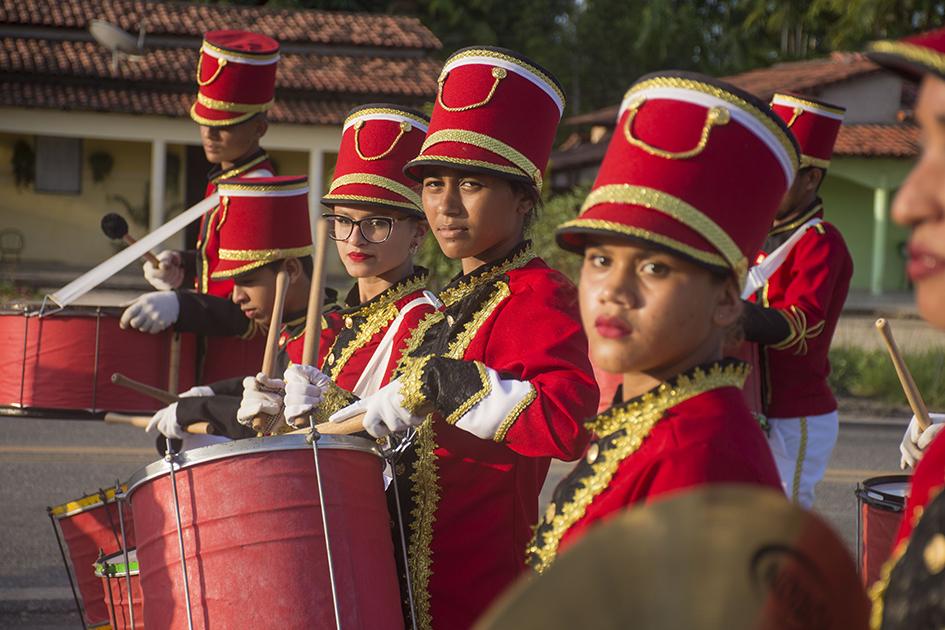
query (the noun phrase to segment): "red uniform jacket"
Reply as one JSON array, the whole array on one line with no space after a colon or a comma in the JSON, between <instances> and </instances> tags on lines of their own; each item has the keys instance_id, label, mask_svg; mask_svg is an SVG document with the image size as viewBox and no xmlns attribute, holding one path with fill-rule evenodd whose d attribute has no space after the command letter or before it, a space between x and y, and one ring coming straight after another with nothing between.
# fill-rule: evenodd
<instances>
[{"instance_id":1,"label":"red uniform jacket","mask_svg":"<svg viewBox=\"0 0 945 630\"><path fill-rule=\"evenodd\" d=\"M219 224L226 218L219 205L202 216L197 243L195 287L198 292L211 294L220 297L228 297L233 287L232 279L214 280L209 278L219 259ZM260 150L237 163L233 167L225 172L218 166L211 169L205 194L205 198L214 193L218 183L224 179L242 176L271 176L275 169L264 151Z\"/></svg>"},{"instance_id":2,"label":"red uniform jacket","mask_svg":"<svg viewBox=\"0 0 945 630\"><path fill-rule=\"evenodd\" d=\"M419 628L467 629L488 606L524 569L524 550L538 517L538 498L552 457L573 461L582 454L589 437L581 422L594 414L599 396L587 354L587 341L579 321L576 288L561 274L551 269L524 245L509 256L455 280L439 294L445 309L422 321L411 340L400 372L404 386L436 410L415 433L413 446L396 468Z\"/></svg>"},{"instance_id":3,"label":"red uniform jacket","mask_svg":"<svg viewBox=\"0 0 945 630\"><path fill-rule=\"evenodd\" d=\"M787 334L777 342L763 347L760 354L764 376L763 383L766 416L773 418L788 418L824 414L836 410L837 405L827 381L830 370L828 351L848 290L853 268L852 259L839 231L829 223L823 222L808 229L805 235L796 243L785 261L769 279L761 294L752 298L763 306L775 309L787 322ZM813 218L824 216L820 201L795 221L772 230L764 248L765 253L770 253L804 223Z\"/></svg>"},{"instance_id":4,"label":"red uniform jacket","mask_svg":"<svg viewBox=\"0 0 945 630\"><path fill-rule=\"evenodd\" d=\"M326 422L333 413L349 405L357 399L372 394L390 381L414 328L424 319L440 307L439 300L424 288L427 278L426 269L418 269L416 273L388 289L368 302L357 304L357 285L350 292L346 300L347 308L331 311L324 316L319 351L318 364L321 370L332 379L332 384L315 413L315 423Z\"/></svg>"},{"instance_id":5,"label":"red uniform jacket","mask_svg":"<svg viewBox=\"0 0 945 630\"><path fill-rule=\"evenodd\" d=\"M528 550L528 562L538 573L550 566L558 553L578 540L595 524L625 509L683 489L713 483L747 483L781 489L780 479L767 442L757 422L747 409L740 389L747 375L747 365L734 360L695 368L643 395L617 405L586 424L596 437L589 447L584 459L559 485Z\"/></svg>"}]
</instances>

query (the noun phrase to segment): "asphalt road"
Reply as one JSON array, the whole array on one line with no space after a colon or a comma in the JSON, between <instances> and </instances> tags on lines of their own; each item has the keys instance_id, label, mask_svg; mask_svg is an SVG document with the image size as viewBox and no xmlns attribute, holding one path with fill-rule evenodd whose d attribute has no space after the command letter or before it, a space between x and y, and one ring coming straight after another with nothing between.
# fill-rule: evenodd
<instances>
[{"instance_id":1,"label":"asphalt road","mask_svg":"<svg viewBox=\"0 0 945 630\"><path fill-rule=\"evenodd\" d=\"M57 630L79 626L46 507L66 502L114 484L116 479L127 479L135 470L157 459L152 439L136 428L104 425L98 422L19 419L0 418L0 524L3 542L0 546L0 628L25 627L41 630ZM853 550L855 538L855 500L853 490L857 482L869 477L898 471L897 446L904 428L886 423L847 423L842 425L838 444L825 480L819 487L815 509L829 521ZM545 489L545 496L571 465L555 463Z\"/></svg>"}]
</instances>

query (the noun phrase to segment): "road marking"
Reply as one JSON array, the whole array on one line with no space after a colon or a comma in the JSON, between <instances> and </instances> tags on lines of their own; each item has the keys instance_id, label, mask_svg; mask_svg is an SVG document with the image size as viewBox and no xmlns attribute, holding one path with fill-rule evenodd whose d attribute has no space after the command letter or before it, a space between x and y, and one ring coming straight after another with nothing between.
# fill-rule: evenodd
<instances>
[{"instance_id":1,"label":"road marking","mask_svg":"<svg viewBox=\"0 0 945 630\"><path fill-rule=\"evenodd\" d=\"M37 454L79 454L102 455L157 455L156 449L152 448L128 447L86 446L71 445L65 446L35 445L0 445L0 453Z\"/></svg>"},{"instance_id":2,"label":"road marking","mask_svg":"<svg viewBox=\"0 0 945 630\"><path fill-rule=\"evenodd\" d=\"M827 469L823 482L859 482L874 477L896 475L901 475L905 474L903 471L895 470L856 469Z\"/></svg>"}]
</instances>

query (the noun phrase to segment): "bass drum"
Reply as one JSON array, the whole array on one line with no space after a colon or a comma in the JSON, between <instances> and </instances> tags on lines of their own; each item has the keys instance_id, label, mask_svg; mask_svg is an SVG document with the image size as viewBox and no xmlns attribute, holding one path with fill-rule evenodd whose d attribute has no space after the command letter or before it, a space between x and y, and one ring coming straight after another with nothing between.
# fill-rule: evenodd
<instances>
[{"instance_id":1,"label":"bass drum","mask_svg":"<svg viewBox=\"0 0 945 630\"><path fill-rule=\"evenodd\" d=\"M133 474L127 491L135 514L137 553L144 604L144 622L147 628L186 628L188 606L196 629L245 627L326 628L335 626L321 509L312 450L302 434L292 434L273 437L253 438L187 451L178 456L176 474L177 501L166 461L158 461ZM403 628L403 620L390 526L382 475L383 461L374 442L357 437L323 436L317 441L341 627L370 629ZM186 601L176 522L180 515L190 601Z\"/></svg>"}]
</instances>

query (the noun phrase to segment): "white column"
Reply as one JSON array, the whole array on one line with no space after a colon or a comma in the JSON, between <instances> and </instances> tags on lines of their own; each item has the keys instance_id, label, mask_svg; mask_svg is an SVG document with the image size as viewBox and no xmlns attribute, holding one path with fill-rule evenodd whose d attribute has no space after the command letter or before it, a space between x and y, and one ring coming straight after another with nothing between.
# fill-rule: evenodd
<instances>
[{"instance_id":1,"label":"white column","mask_svg":"<svg viewBox=\"0 0 945 630\"><path fill-rule=\"evenodd\" d=\"M167 145L164 139L153 139L151 147L150 199L149 212L149 230L153 231L165 222L165 196L164 192L166 187L166 161Z\"/></svg>"},{"instance_id":2,"label":"white column","mask_svg":"<svg viewBox=\"0 0 945 630\"><path fill-rule=\"evenodd\" d=\"M883 291L883 276L885 265L885 260L889 206L889 190L884 187L876 187L874 191L872 260L870 282L870 291L872 295L881 295Z\"/></svg>"},{"instance_id":3,"label":"white column","mask_svg":"<svg viewBox=\"0 0 945 630\"><path fill-rule=\"evenodd\" d=\"M323 173L324 169L324 152L320 149L315 149L310 151L309 156L309 198L310 220L313 242L315 238L315 221L322 213L322 208L320 200L325 191L325 185Z\"/></svg>"}]
</instances>

